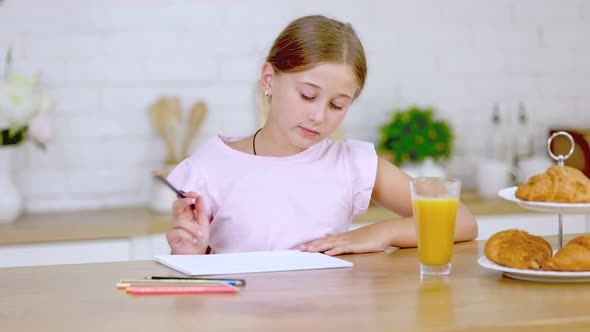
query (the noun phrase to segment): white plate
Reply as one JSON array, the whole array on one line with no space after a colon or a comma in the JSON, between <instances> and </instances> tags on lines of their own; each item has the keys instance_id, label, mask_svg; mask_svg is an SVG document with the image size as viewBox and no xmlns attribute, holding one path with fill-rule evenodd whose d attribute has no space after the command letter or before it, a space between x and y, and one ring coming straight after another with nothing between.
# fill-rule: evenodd
<instances>
[{"instance_id":1,"label":"white plate","mask_svg":"<svg viewBox=\"0 0 590 332\"><path fill-rule=\"evenodd\" d=\"M486 256L481 256L478 260L479 265L485 268L502 272L507 277L522 280L540 282L563 283L573 283L590 282L590 271L580 272L567 272L553 271L531 270L517 269L499 265L491 261Z\"/></svg>"},{"instance_id":2,"label":"white plate","mask_svg":"<svg viewBox=\"0 0 590 332\"><path fill-rule=\"evenodd\" d=\"M498 194L501 198L518 203L520 205L525 208L536 211L544 212L565 213L590 213L590 203L556 203L548 202L528 201L522 200L516 197L515 194L517 187L510 187L499 190Z\"/></svg>"}]
</instances>

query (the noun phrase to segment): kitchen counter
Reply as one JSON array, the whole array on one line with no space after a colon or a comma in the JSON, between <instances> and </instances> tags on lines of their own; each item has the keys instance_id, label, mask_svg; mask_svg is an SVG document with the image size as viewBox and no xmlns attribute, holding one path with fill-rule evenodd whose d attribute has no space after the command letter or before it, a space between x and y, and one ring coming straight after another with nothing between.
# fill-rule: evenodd
<instances>
[{"instance_id":1,"label":"kitchen counter","mask_svg":"<svg viewBox=\"0 0 590 332\"><path fill-rule=\"evenodd\" d=\"M91 240L135 237L167 232L172 216L152 213L148 208L119 208L111 209L83 211L26 214L12 224L0 225L0 245L7 244L37 243L41 242L64 241Z\"/></svg>"},{"instance_id":2,"label":"kitchen counter","mask_svg":"<svg viewBox=\"0 0 590 332\"><path fill-rule=\"evenodd\" d=\"M152 213L148 208L121 208L105 210L28 214L23 216L13 224L0 225L0 245L49 242L60 241L74 241L121 238L127 238L165 233L171 222L171 215ZM535 213L524 209L516 204L499 199L495 200L485 200L474 194L466 194L461 197L462 202L477 216L528 213ZM371 205L367 213L354 219L353 223L363 223L398 218L395 214L377 205Z\"/></svg>"},{"instance_id":3,"label":"kitchen counter","mask_svg":"<svg viewBox=\"0 0 590 332\"><path fill-rule=\"evenodd\" d=\"M474 193L461 194L461 202L465 204L468 209L476 216L505 215L527 213L535 213L535 212L525 209L516 204L499 198L497 199L485 199ZM372 203L366 214L357 217L352 221L355 222L360 223L398 218L398 216L392 212L382 207Z\"/></svg>"}]
</instances>

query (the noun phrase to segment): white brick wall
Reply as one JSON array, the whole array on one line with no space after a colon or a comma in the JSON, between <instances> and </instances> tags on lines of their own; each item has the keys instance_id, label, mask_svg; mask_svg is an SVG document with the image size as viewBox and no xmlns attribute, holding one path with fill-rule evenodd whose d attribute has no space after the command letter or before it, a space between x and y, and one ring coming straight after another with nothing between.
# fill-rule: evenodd
<instances>
[{"instance_id":1,"label":"white brick wall","mask_svg":"<svg viewBox=\"0 0 590 332\"><path fill-rule=\"evenodd\" d=\"M457 137L456 152L450 166L450 173L463 177L468 187L474 184L472 168L478 155L484 153L489 135L486 130L493 102L501 103L504 113L512 112L520 101L525 102L535 128L536 149L542 152L547 131L553 125L590 127L590 2L582 0L346 0L255 1L235 0L107 0L98 2L87 0L4 0L0 6L0 53L10 46L14 49L15 69L27 73L42 72L48 89L58 103L54 115L58 135L45 152L27 144L16 159L17 174L29 211L94 208L143 204L149 200L150 171L159 169L165 153L164 145L151 128L147 106L161 95L179 95L185 109L199 99L205 99L210 111L196 145L211 134L247 135L257 128L254 109L254 82L263 59L274 38L291 19L305 14L320 13L353 23L367 50L369 73L366 88L345 121L345 134L350 137L375 141L381 124L389 118L392 109L415 104L435 106L454 126Z\"/></svg>"}]
</instances>

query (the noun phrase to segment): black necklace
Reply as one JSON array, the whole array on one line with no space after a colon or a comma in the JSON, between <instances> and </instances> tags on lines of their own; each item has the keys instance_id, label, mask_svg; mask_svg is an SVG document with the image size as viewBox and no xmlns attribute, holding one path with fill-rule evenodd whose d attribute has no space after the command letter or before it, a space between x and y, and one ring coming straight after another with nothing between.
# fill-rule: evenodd
<instances>
[{"instance_id":1,"label":"black necklace","mask_svg":"<svg viewBox=\"0 0 590 332\"><path fill-rule=\"evenodd\" d=\"M253 137L253 144L252 144L254 155L257 155L255 146L255 142L257 134L261 131L262 128L261 128L259 129L255 132L255 133Z\"/></svg>"}]
</instances>

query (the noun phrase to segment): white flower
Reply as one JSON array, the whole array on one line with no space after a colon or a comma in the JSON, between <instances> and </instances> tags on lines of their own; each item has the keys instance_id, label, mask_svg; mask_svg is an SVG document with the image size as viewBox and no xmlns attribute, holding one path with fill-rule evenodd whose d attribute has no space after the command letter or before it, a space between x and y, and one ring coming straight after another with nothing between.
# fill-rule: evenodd
<instances>
[{"instance_id":1,"label":"white flower","mask_svg":"<svg viewBox=\"0 0 590 332\"><path fill-rule=\"evenodd\" d=\"M0 145L13 145L21 143L27 137L31 139L34 143L43 148L45 147L45 143L51 139L53 135L53 126L48 112L54 105L53 100L46 95L40 88L40 74L32 77L12 74L12 51L9 47L6 54L4 80L0 80Z\"/></svg>"},{"instance_id":2,"label":"white flower","mask_svg":"<svg viewBox=\"0 0 590 332\"><path fill-rule=\"evenodd\" d=\"M5 81L0 81L0 129L18 129L27 125L39 110L41 101L41 94L38 86L40 82L38 78L33 79L18 75L13 75Z\"/></svg>"},{"instance_id":3,"label":"white flower","mask_svg":"<svg viewBox=\"0 0 590 332\"><path fill-rule=\"evenodd\" d=\"M26 128L26 136L43 149L46 143L53 137L53 124L49 112L54 107L54 101L41 90L40 85L40 80L38 75L33 78L20 75L11 75L7 80L0 80L0 131L8 130L11 132L17 132ZM0 145L8 143L0 141ZM16 144L20 143L17 139ZM15 144L14 142L7 144Z\"/></svg>"}]
</instances>

